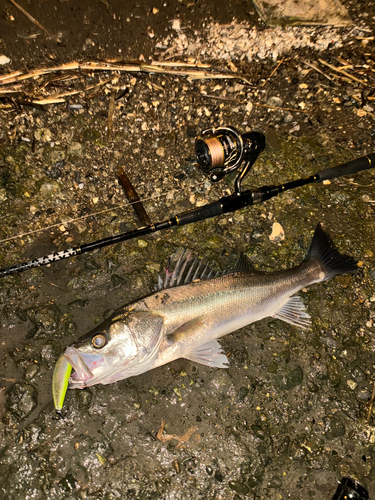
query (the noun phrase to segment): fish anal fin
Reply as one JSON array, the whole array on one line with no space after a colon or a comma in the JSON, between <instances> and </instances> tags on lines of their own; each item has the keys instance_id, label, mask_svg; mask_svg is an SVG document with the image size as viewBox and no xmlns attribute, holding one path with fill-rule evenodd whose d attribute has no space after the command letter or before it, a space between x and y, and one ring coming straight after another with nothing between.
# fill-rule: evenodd
<instances>
[{"instance_id":1,"label":"fish anal fin","mask_svg":"<svg viewBox=\"0 0 375 500\"><path fill-rule=\"evenodd\" d=\"M221 368L228 368L229 362L227 356L223 353L222 348L218 341L214 340L198 347L184 356L188 360L202 364L210 367Z\"/></svg>"},{"instance_id":2,"label":"fish anal fin","mask_svg":"<svg viewBox=\"0 0 375 500\"><path fill-rule=\"evenodd\" d=\"M306 310L305 306L300 296L291 296L288 300L272 317L277 318L283 321L302 328L307 328L311 324L310 317Z\"/></svg>"}]
</instances>

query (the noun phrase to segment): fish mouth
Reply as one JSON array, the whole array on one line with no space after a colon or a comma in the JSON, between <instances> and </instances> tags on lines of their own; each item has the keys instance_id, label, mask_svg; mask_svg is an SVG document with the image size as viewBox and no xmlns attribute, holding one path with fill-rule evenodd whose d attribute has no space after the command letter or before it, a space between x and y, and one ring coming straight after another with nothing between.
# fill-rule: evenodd
<instances>
[{"instance_id":1,"label":"fish mouth","mask_svg":"<svg viewBox=\"0 0 375 500\"><path fill-rule=\"evenodd\" d=\"M82 388L92 384L89 382L94 379L93 369L98 367L103 361L103 357L100 355L89 354L80 352L74 347L68 347L64 353L64 356L73 368L74 372L72 372L69 382L69 388Z\"/></svg>"}]
</instances>

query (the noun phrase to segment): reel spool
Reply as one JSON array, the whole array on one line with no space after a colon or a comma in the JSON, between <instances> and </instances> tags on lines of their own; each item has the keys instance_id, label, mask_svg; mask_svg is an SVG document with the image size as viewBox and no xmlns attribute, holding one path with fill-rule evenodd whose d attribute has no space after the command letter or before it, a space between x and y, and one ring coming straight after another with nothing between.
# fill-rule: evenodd
<instances>
[{"instance_id":1,"label":"reel spool","mask_svg":"<svg viewBox=\"0 0 375 500\"><path fill-rule=\"evenodd\" d=\"M196 140L195 149L197 160L199 165L206 173L210 172L210 181L217 182L222 179L225 175L240 168L242 163L244 163L235 182L235 193L241 195L241 182L252 166L258 156L265 149L265 136L258 132L248 132L241 135L234 127L228 126L213 128L203 130Z\"/></svg>"}]
</instances>

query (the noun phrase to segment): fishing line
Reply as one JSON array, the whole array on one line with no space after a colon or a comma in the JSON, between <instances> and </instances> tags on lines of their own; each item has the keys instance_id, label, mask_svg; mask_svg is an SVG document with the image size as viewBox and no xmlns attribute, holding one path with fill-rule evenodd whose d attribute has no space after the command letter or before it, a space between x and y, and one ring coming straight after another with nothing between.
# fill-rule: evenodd
<instances>
[{"instance_id":1,"label":"fishing line","mask_svg":"<svg viewBox=\"0 0 375 500\"><path fill-rule=\"evenodd\" d=\"M325 170L320 171L307 177L294 180L278 185L266 185L253 190L242 191L242 181L248 173L259 155L265 149L265 136L258 132L248 132L241 134L234 128L229 126L208 129L204 130L197 138L195 147L198 164L205 172L210 174L210 180L215 184L227 174L235 170L239 171L234 184L234 193L202 206L173 216L167 220L147 225L135 230L122 233L54 253L0 270L0 277L6 276L44 265L48 265L54 262L142 236L155 232L204 220L266 201L285 191L335 178L354 174L360 171L371 169L375 166L375 153L370 154Z\"/></svg>"},{"instance_id":2,"label":"fishing line","mask_svg":"<svg viewBox=\"0 0 375 500\"><path fill-rule=\"evenodd\" d=\"M95 212L71 219L62 221L54 224L23 233L0 240L0 244L30 235L58 227L62 225L67 225L81 220L108 212L118 210L118 209L130 207L135 204L141 202L145 202L166 196L166 193L161 193L157 196L151 196L143 198L137 201L125 203L126 204L115 205L114 207ZM183 187L175 190L175 192L179 192L183 191ZM200 183L197 187L203 187L205 183Z\"/></svg>"}]
</instances>

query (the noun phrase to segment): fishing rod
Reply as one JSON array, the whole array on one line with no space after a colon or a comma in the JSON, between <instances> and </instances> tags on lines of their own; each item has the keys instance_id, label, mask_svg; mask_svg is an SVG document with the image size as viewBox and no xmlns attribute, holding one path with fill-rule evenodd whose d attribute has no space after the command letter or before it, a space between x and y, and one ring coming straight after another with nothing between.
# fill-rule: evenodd
<instances>
[{"instance_id":1,"label":"fishing rod","mask_svg":"<svg viewBox=\"0 0 375 500\"><path fill-rule=\"evenodd\" d=\"M0 270L0 277L3 277L86 253L111 245L167 229L176 226L181 226L204 220L266 201L286 191L310 184L348 175L373 168L375 164L375 153L370 154L325 170L320 171L308 177L302 178L278 185L266 185L253 190L242 191L241 184L259 155L265 149L265 136L258 132L248 132L241 135L235 128L227 126L203 130L196 140L195 149L198 164L205 172L210 174L211 182L217 182L227 174L234 171L240 170L235 182L235 194L223 197L218 200L198 208L183 212L161 222L153 223L132 231L125 232L85 244L80 245L6 268Z\"/></svg>"}]
</instances>

